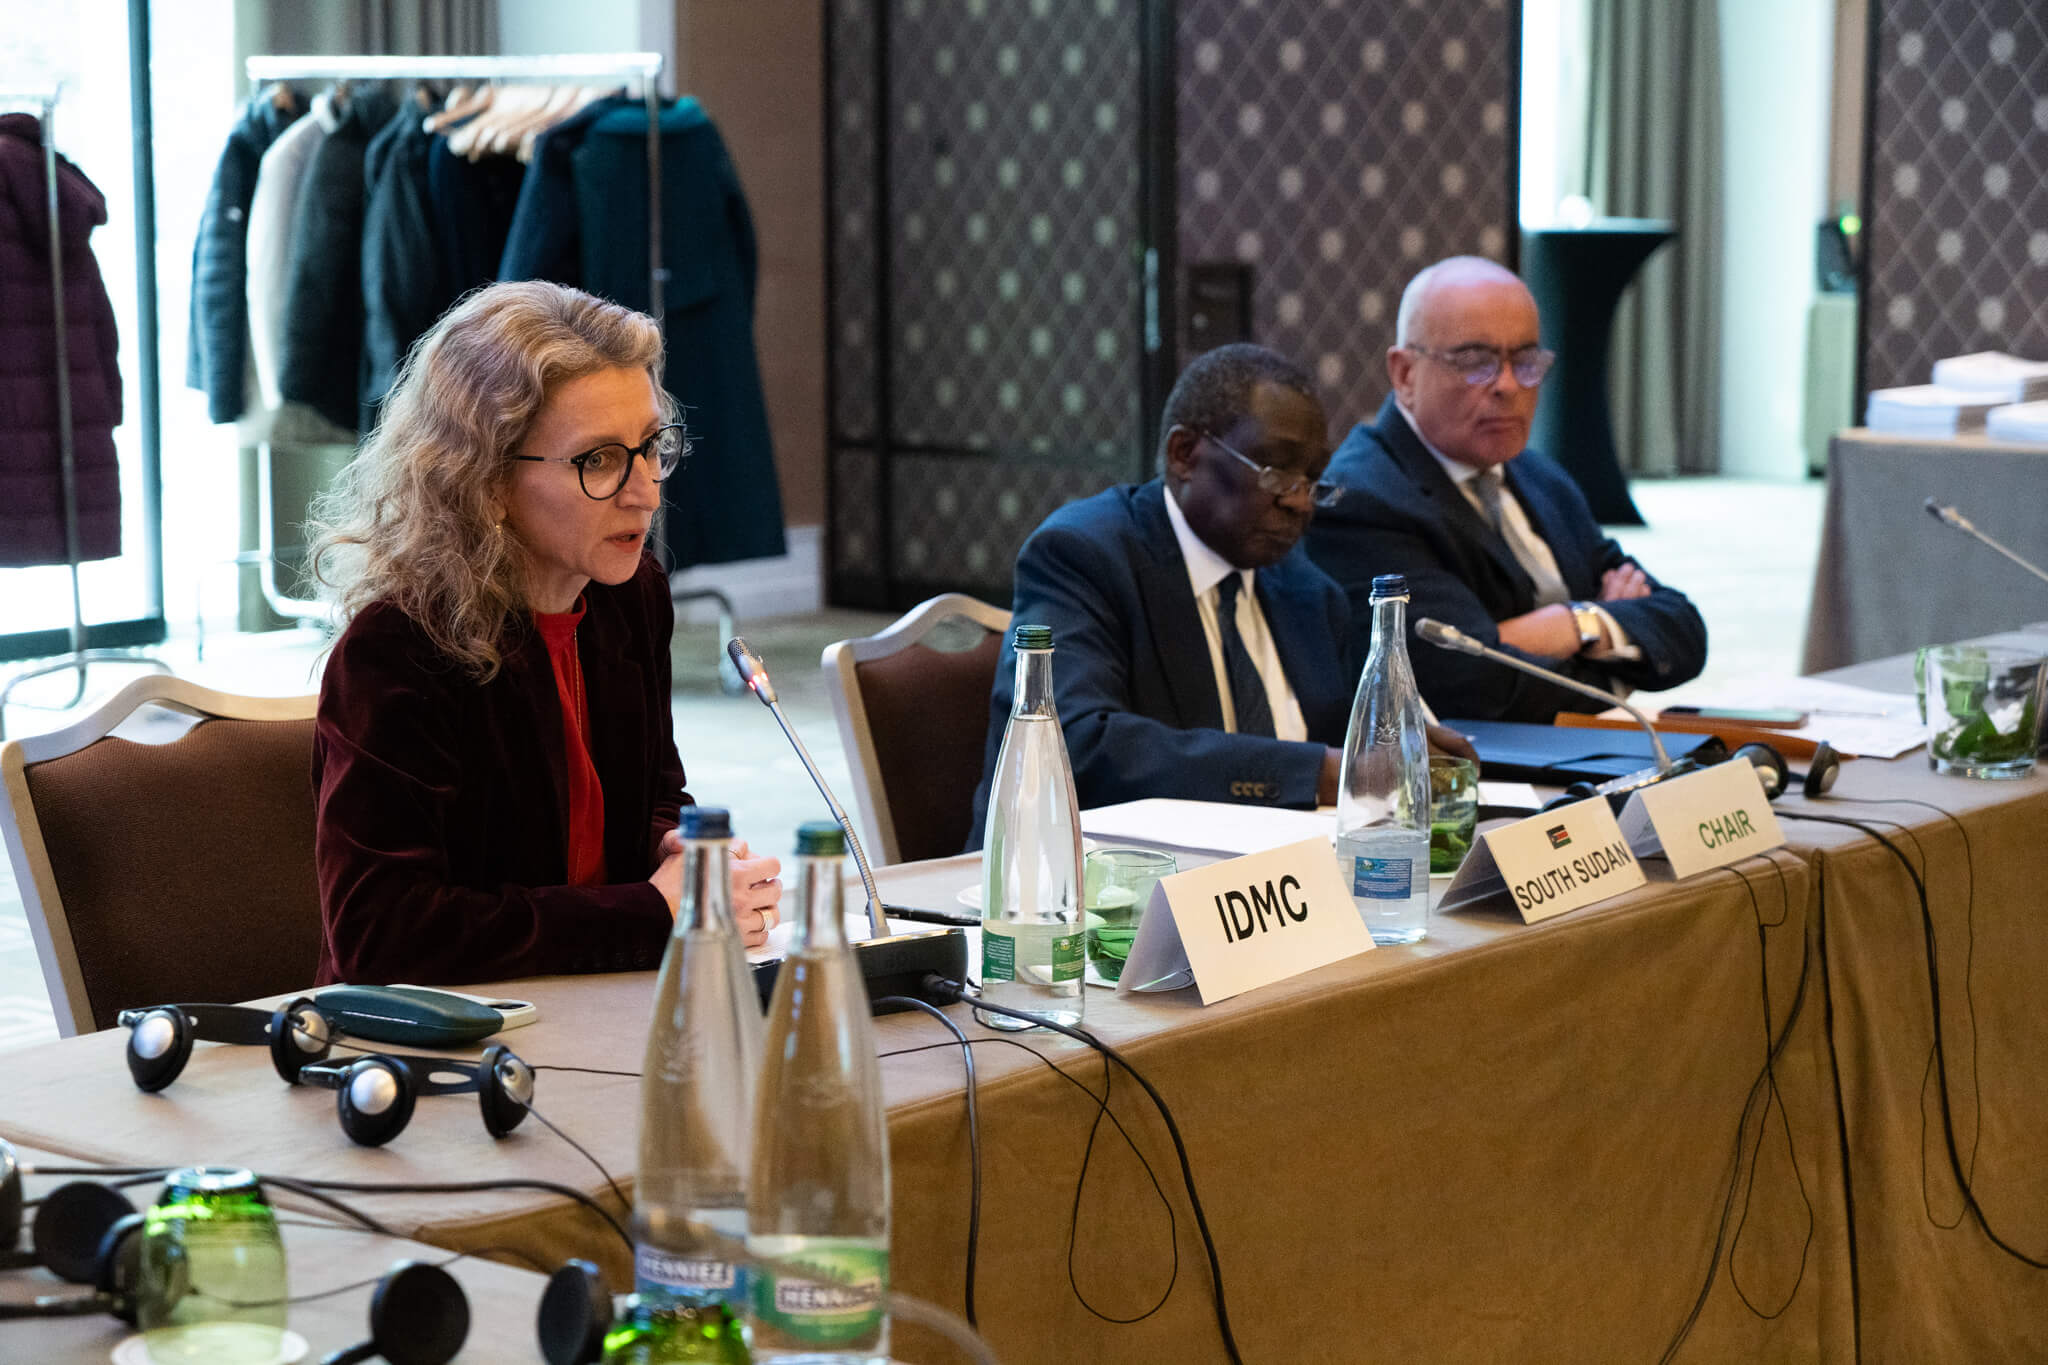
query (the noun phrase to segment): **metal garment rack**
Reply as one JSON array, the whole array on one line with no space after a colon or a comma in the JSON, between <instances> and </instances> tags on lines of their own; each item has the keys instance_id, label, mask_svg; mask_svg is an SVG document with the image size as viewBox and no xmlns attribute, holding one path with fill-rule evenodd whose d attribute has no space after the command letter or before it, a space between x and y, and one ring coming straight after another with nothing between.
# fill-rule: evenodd
<instances>
[{"instance_id":1,"label":"metal garment rack","mask_svg":"<svg viewBox=\"0 0 2048 1365\"><path fill-rule=\"evenodd\" d=\"M68 658L15 673L0 691L0 740L5 738L5 708L17 687L30 679L71 670L76 672L76 685L72 699L59 705L35 704L34 709L67 710L84 700L87 667L93 663L117 663L146 666L162 672L172 671L162 660L123 649L87 649L80 586L80 542L78 524L75 434L71 405L68 324L65 294L54 114L63 89L60 83L32 90L0 89L0 107L39 109L49 226L49 254L53 309L53 331L62 507L72 615L69 631L71 650Z\"/></svg>"},{"instance_id":2,"label":"metal garment rack","mask_svg":"<svg viewBox=\"0 0 2048 1365\"><path fill-rule=\"evenodd\" d=\"M299 80L337 80L568 81L619 78L637 82L647 115L649 313L659 322L663 316L666 273L660 260L662 243L659 80L666 63L658 52L510 57L420 57L263 55L246 58L245 73L254 91L271 82ZM275 613L293 619L326 621L329 612L324 603L288 596L276 583L274 510L271 504L272 446L267 440L258 445L258 557L263 598Z\"/></svg>"}]
</instances>

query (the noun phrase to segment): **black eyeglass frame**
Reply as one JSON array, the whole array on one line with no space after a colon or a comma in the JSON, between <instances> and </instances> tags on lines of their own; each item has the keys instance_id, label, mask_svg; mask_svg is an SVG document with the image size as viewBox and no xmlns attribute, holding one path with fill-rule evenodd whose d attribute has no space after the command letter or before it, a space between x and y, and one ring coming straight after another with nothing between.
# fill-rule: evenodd
<instances>
[{"instance_id":1,"label":"black eyeglass frame","mask_svg":"<svg viewBox=\"0 0 2048 1365\"><path fill-rule=\"evenodd\" d=\"M596 501L606 501L616 497L624 488L636 463L650 454L654 455L657 484L672 475L691 452L686 425L672 422L658 428L636 447L614 442L606 443L583 453L568 457L510 456L515 461L570 464L576 467L580 486L585 496ZM592 492L589 482L590 461L608 451L618 451L624 454L616 484L607 493ZM664 452L659 445L666 439L673 442L672 448Z\"/></svg>"},{"instance_id":2,"label":"black eyeglass frame","mask_svg":"<svg viewBox=\"0 0 2048 1365\"><path fill-rule=\"evenodd\" d=\"M1342 494L1342 485L1327 480L1313 479L1301 473L1261 464L1237 450L1212 432L1197 430L1196 434L1212 443L1255 473L1258 488L1278 500L1288 497L1305 488L1309 492L1312 505L1319 508L1334 506Z\"/></svg>"},{"instance_id":3,"label":"black eyeglass frame","mask_svg":"<svg viewBox=\"0 0 2048 1365\"><path fill-rule=\"evenodd\" d=\"M1540 346L1524 346L1510 351L1478 345L1461 346L1445 352L1410 343L1404 349L1437 361L1454 370L1469 387L1480 387L1494 383L1505 366L1512 371L1520 387L1533 390L1540 386L1557 360L1556 353ZM1469 353L1470 363L1462 362L1455 357ZM1486 358L1483 362L1478 357L1483 353Z\"/></svg>"}]
</instances>

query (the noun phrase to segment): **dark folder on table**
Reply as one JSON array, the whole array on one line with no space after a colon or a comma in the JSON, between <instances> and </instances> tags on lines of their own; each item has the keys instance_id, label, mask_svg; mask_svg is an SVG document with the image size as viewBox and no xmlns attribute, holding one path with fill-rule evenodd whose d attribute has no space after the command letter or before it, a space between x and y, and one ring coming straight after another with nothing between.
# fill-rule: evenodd
<instances>
[{"instance_id":1,"label":"dark folder on table","mask_svg":"<svg viewBox=\"0 0 2048 1365\"><path fill-rule=\"evenodd\" d=\"M1480 757L1483 777L1489 780L1518 781L1555 786L1581 780L1597 782L1634 772L1655 763L1655 756L1648 736L1639 731L1578 729L1517 722L1446 719L1442 724L1470 738ZM1675 761L1713 738L1702 734L1661 734L1666 750Z\"/></svg>"}]
</instances>

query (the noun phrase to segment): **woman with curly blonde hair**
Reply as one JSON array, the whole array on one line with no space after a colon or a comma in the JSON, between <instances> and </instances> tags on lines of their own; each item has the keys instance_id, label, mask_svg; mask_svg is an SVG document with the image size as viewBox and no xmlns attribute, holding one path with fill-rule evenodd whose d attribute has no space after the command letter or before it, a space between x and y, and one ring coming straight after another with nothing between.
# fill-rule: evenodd
<instances>
[{"instance_id":1,"label":"woman with curly blonde hair","mask_svg":"<svg viewBox=\"0 0 2048 1365\"><path fill-rule=\"evenodd\" d=\"M323 675L315 738L316 858L325 929L319 981L461 983L564 972L648 969L660 962L680 896L679 806L689 800L671 726L669 644L674 617L665 574L646 549L662 481L688 451L661 381L661 334L651 318L563 286L531 281L486 286L451 309L408 355L377 427L342 480L315 508L314 570L345 624ZM734 913L750 945L765 939L780 892L775 859L752 859L735 847Z\"/></svg>"}]
</instances>

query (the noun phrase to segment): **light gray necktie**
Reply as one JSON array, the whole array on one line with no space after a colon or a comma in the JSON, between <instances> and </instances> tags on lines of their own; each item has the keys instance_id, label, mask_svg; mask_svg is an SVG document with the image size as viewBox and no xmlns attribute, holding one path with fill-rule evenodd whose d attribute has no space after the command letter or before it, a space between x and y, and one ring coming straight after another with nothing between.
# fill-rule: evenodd
<instances>
[{"instance_id":1,"label":"light gray necktie","mask_svg":"<svg viewBox=\"0 0 2048 1365\"><path fill-rule=\"evenodd\" d=\"M1493 530L1504 540L1517 562L1529 576L1534 588L1536 606L1541 607L1565 602L1570 599L1570 592L1555 566L1554 558L1538 552L1515 522L1505 516L1505 472L1498 466L1482 469L1472 482L1482 513Z\"/></svg>"}]
</instances>

